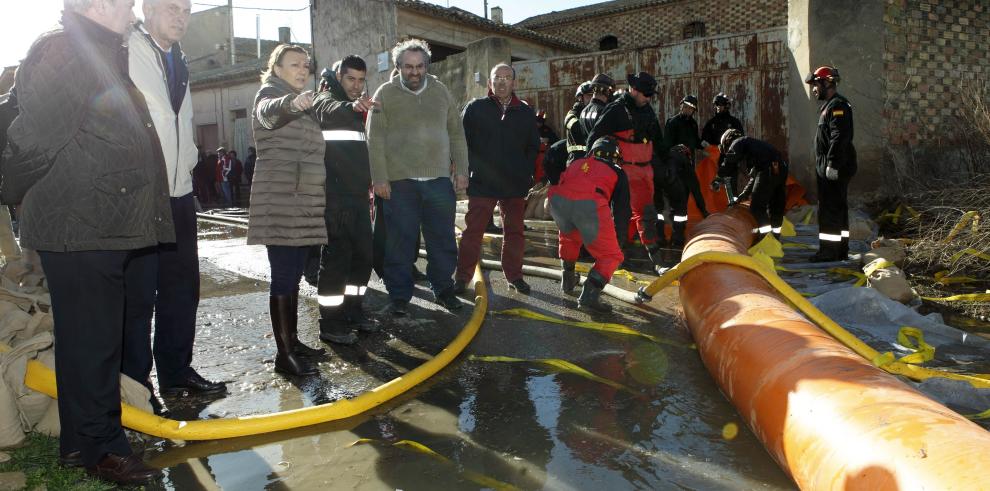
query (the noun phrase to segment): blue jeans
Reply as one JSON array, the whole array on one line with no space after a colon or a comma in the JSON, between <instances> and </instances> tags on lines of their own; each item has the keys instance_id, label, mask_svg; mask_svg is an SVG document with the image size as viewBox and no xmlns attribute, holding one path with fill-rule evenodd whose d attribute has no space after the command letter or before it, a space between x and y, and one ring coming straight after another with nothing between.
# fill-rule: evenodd
<instances>
[{"instance_id":1,"label":"blue jeans","mask_svg":"<svg viewBox=\"0 0 990 491\"><path fill-rule=\"evenodd\" d=\"M408 179L391 182L391 199L384 200L385 223L387 228L384 264L384 280L391 301L410 301L414 289L412 266L418 256L415 246L421 227L425 243L428 263L426 273L435 295L440 295L453 286L452 276L456 267L457 253L454 231L455 208L456 198L451 180L447 178L439 178L426 181Z\"/></svg>"},{"instance_id":2,"label":"blue jeans","mask_svg":"<svg viewBox=\"0 0 990 491\"><path fill-rule=\"evenodd\" d=\"M228 181L224 181L221 186L224 197L225 203L229 206L233 206L234 202L233 201L233 192L232 183Z\"/></svg>"},{"instance_id":3,"label":"blue jeans","mask_svg":"<svg viewBox=\"0 0 990 491\"><path fill-rule=\"evenodd\" d=\"M268 245L267 250L271 271L271 278L270 295L275 296L288 296L298 293L300 280L302 277L308 255L310 250L310 246L284 246Z\"/></svg>"}]
</instances>

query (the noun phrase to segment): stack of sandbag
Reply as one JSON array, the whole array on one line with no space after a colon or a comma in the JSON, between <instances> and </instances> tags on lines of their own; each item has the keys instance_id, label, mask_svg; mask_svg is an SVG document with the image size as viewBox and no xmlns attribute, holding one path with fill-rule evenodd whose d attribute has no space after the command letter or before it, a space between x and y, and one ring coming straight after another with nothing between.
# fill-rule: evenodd
<instances>
[{"instance_id":1,"label":"stack of sandbag","mask_svg":"<svg viewBox=\"0 0 990 491\"><path fill-rule=\"evenodd\" d=\"M915 298L915 293L912 289L902 269L906 255L906 248L899 241L881 238L871 244L872 249L863 255L863 271L867 278L867 286L875 289L890 299L907 304Z\"/></svg>"},{"instance_id":2,"label":"stack of sandbag","mask_svg":"<svg viewBox=\"0 0 990 491\"><path fill-rule=\"evenodd\" d=\"M540 183L532 188L529 192L526 199L526 207L524 217L526 219L546 220L551 219L547 194L549 190L549 184L545 183Z\"/></svg>"}]
</instances>

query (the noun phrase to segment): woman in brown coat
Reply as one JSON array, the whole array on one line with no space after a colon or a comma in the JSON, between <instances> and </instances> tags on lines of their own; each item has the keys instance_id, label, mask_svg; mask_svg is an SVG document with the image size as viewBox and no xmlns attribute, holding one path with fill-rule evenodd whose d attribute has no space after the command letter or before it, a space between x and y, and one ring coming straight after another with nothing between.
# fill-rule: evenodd
<instances>
[{"instance_id":1,"label":"woman in brown coat","mask_svg":"<svg viewBox=\"0 0 990 491\"><path fill-rule=\"evenodd\" d=\"M256 96L253 114L253 125L257 155L249 212L248 244L263 244L267 246L271 272L270 312L278 353L275 360L275 371L290 375L309 375L317 373L316 366L309 359L322 355L324 350L307 347L297 340L298 285L302 276L309 246L327 243L326 227L324 222L325 192L324 142L319 124L309 115L315 94L310 90L304 90L310 76L310 60L307 52L299 46L282 44L271 53L267 69L262 76L262 86Z\"/></svg>"}]
</instances>

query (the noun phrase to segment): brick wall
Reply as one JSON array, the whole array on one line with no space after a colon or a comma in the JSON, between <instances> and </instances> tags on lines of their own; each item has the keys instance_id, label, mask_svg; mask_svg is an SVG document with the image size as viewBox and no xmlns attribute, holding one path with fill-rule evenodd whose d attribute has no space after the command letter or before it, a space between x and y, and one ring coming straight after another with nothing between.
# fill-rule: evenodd
<instances>
[{"instance_id":1,"label":"brick wall","mask_svg":"<svg viewBox=\"0 0 990 491\"><path fill-rule=\"evenodd\" d=\"M533 30L560 37L597 52L600 39L609 35L618 37L618 48L636 48L676 42L683 39L684 26L692 22L703 22L705 26L704 36L748 32L754 30L787 25L788 0L748 0L744 2L731 2L723 0L682 0L606 16L595 16L562 24L536 28Z\"/></svg>"},{"instance_id":2,"label":"brick wall","mask_svg":"<svg viewBox=\"0 0 990 491\"><path fill-rule=\"evenodd\" d=\"M987 41L990 37L990 4L985 0L885 0L885 10L883 18L886 49L884 54L885 94L883 136L893 165L909 165L905 159L917 164L939 154L937 165L929 159L928 170L944 174L945 166L960 167L952 170L972 173L976 168L973 162L959 162L978 155L959 155L966 143L972 148L972 134L967 133L962 112L973 109L961 97L960 92L985 86L990 69ZM953 157L947 158L944 150L953 150ZM985 138L981 147L986 148Z\"/></svg>"}]
</instances>

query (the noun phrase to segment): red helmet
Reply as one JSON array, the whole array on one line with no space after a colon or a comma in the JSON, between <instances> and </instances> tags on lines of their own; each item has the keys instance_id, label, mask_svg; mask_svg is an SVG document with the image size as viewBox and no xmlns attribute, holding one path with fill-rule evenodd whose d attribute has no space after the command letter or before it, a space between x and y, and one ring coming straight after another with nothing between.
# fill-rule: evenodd
<instances>
[{"instance_id":1,"label":"red helmet","mask_svg":"<svg viewBox=\"0 0 990 491\"><path fill-rule=\"evenodd\" d=\"M818 68L808 75L805 79L805 84L811 84L816 82L822 80L832 83L838 83L840 80L840 76L838 71L835 67L829 66L823 66Z\"/></svg>"}]
</instances>

